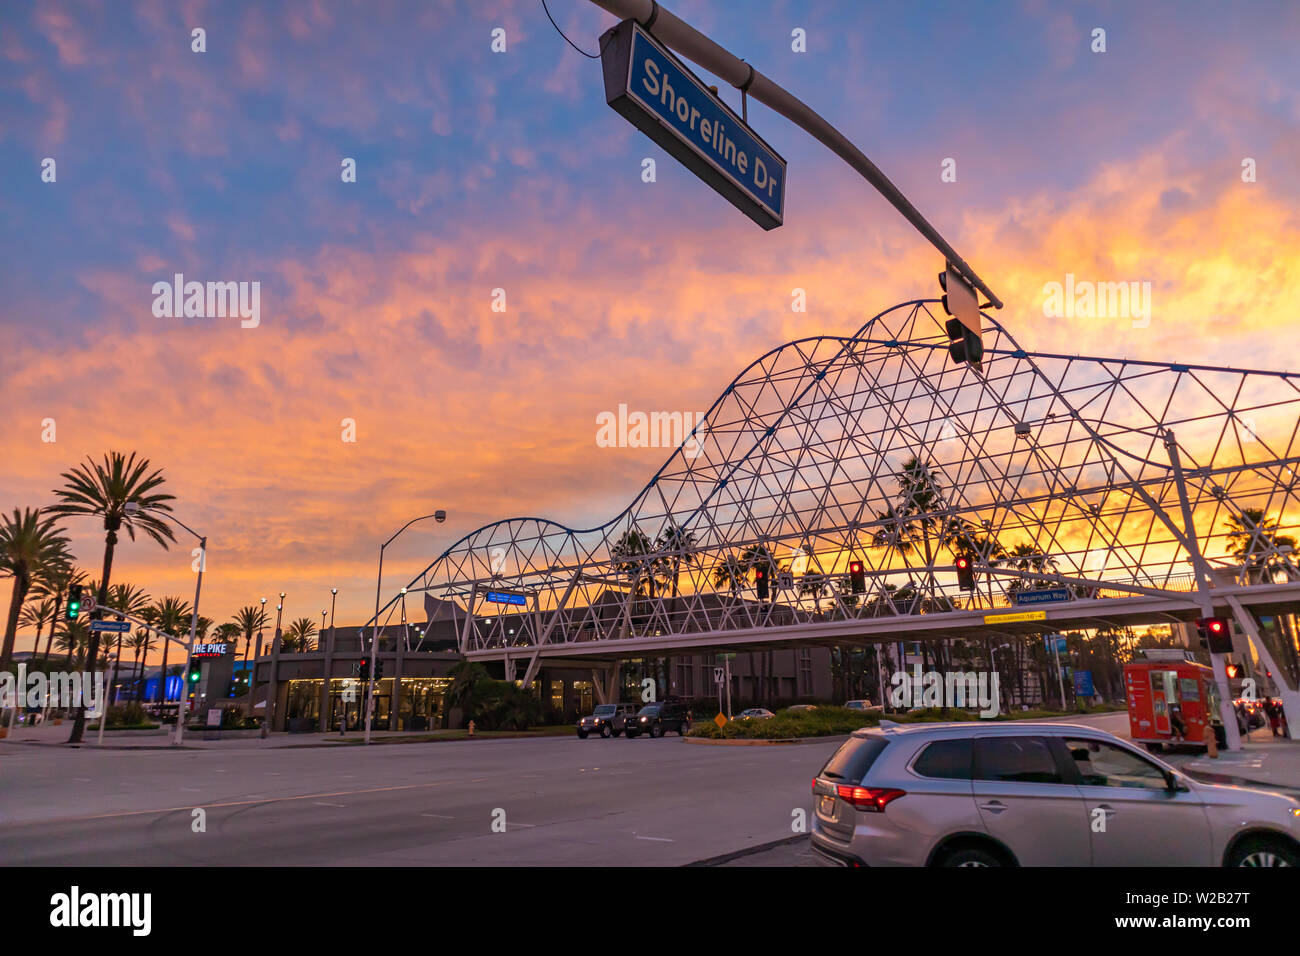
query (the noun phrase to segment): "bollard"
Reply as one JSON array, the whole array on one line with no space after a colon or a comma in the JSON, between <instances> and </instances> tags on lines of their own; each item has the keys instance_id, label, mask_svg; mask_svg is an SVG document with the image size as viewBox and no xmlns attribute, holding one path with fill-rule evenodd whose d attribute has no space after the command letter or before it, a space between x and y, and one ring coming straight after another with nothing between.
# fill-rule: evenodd
<instances>
[{"instance_id":1,"label":"bollard","mask_svg":"<svg viewBox=\"0 0 1300 956\"><path fill-rule=\"evenodd\" d=\"M1219 755L1216 735L1212 724L1208 723L1205 726L1205 741L1207 748L1207 753L1210 758L1217 759Z\"/></svg>"}]
</instances>

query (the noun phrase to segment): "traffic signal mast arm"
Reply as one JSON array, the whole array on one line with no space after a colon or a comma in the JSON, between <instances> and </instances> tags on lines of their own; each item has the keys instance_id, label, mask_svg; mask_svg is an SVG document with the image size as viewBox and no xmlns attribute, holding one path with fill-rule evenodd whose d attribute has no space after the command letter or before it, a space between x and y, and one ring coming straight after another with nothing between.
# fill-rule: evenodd
<instances>
[{"instance_id":1,"label":"traffic signal mast arm","mask_svg":"<svg viewBox=\"0 0 1300 956\"><path fill-rule=\"evenodd\" d=\"M119 619L129 622L135 626L146 630L158 636L176 643L185 648L190 648L189 642L181 638L176 637L153 626L131 615L106 606L97 607L92 597L84 609L89 611L100 610L107 614L111 614Z\"/></svg>"},{"instance_id":2,"label":"traffic signal mast arm","mask_svg":"<svg viewBox=\"0 0 1300 956\"><path fill-rule=\"evenodd\" d=\"M591 0L596 4L621 19L634 19L662 43L785 117L809 133L847 163L873 186L976 288L983 292L995 308L1003 308L1003 303L889 179L855 146L835 128L806 104L667 10L655 0Z\"/></svg>"}]
</instances>

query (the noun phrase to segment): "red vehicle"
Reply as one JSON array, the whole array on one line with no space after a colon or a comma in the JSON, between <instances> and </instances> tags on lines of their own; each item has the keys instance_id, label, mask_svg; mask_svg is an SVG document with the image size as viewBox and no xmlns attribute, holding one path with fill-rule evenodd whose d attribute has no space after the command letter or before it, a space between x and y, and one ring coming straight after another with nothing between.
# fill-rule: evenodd
<instances>
[{"instance_id":1,"label":"red vehicle","mask_svg":"<svg viewBox=\"0 0 1300 956\"><path fill-rule=\"evenodd\" d=\"M1161 752L1166 744L1177 742L1172 716L1176 713L1182 718L1184 740L1187 744L1204 746L1206 725L1212 726L1220 747L1225 745L1218 691L1212 669L1190 660L1145 660L1124 665L1124 677L1132 740L1142 743L1152 752Z\"/></svg>"}]
</instances>

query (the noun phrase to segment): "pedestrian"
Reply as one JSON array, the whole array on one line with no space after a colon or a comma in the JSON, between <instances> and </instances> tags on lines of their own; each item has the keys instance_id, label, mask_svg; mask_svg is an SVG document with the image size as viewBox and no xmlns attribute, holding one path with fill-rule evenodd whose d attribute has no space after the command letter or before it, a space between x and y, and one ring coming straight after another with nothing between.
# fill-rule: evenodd
<instances>
[{"instance_id":1,"label":"pedestrian","mask_svg":"<svg viewBox=\"0 0 1300 956\"><path fill-rule=\"evenodd\" d=\"M1171 704L1169 708L1169 716L1171 728L1175 742L1181 743L1184 742L1186 733L1186 726L1183 720L1179 704Z\"/></svg>"},{"instance_id":2,"label":"pedestrian","mask_svg":"<svg viewBox=\"0 0 1300 956\"><path fill-rule=\"evenodd\" d=\"M1272 698L1266 698L1264 702L1265 713L1267 717L1273 737L1280 736L1281 717L1280 712L1281 708L1274 702Z\"/></svg>"}]
</instances>

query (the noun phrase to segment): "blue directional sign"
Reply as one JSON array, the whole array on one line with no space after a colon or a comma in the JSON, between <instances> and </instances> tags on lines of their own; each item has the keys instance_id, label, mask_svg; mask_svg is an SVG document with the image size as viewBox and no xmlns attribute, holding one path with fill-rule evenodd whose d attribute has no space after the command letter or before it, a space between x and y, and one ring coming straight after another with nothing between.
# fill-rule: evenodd
<instances>
[{"instance_id":1,"label":"blue directional sign","mask_svg":"<svg viewBox=\"0 0 1300 956\"><path fill-rule=\"evenodd\" d=\"M786 162L692 72L633 20L625 20L601 37L602 67L608 104L759 225L769 230L783 224Z\"/></svg>"},{"instance_id":2,"label":"blue directional sign","mask_svg":"<svg viewBox=\"0 0 1300 956\"><path fill-rule=\"evenodd\" d=\"M96 632L123 633L128 633L132 626L130 622L126 621L113 621L95 620L90 622L90 630Z\"/></svg>"},{"instance_id":3,"label":"blue directional sign","mask_svg":"<svg viewBox=\"0 0 1300 956\"><path fill-rule=\"evenodd\" d=\"M1049 589L1021 591L1015 592L1015 603L1019 606L1063 602L1070 600L1069 590L1065 588L1053 588Z\"/></svg>"},{"instance_id":4,"label":"blue directional sign","mask_svg":"<svg viewBox=\"0 0 1300 956\"><path fill-rule=\"evenodd\" d=\"M1075 693L1077 697L1089 697L1094 696L1095 692L1091 670L1077 670L1073 673Z\"/></svg>"},{"instance_id":5,"label":"blue directional sign","mask_svg":"<svg viewBox=\"0 0 1300 956\"><path fill-rule=\"evenodd\" d=\"M492 603L513 605L520 606L526 606L527 600L525 595L506 592L488 591L485 595L485 600Z\"/></svg>"},{"instance_id":6,"label":"blue directional sign","mask_svg":"<svg viewBox=\"0 0 1300 956\"><path fill-rule=\"evenodd\" d=\"M1062 635L1044 635L1044 640L1047 652L1068 653L1066 636Z\"/></svg>"}]
</instances>

